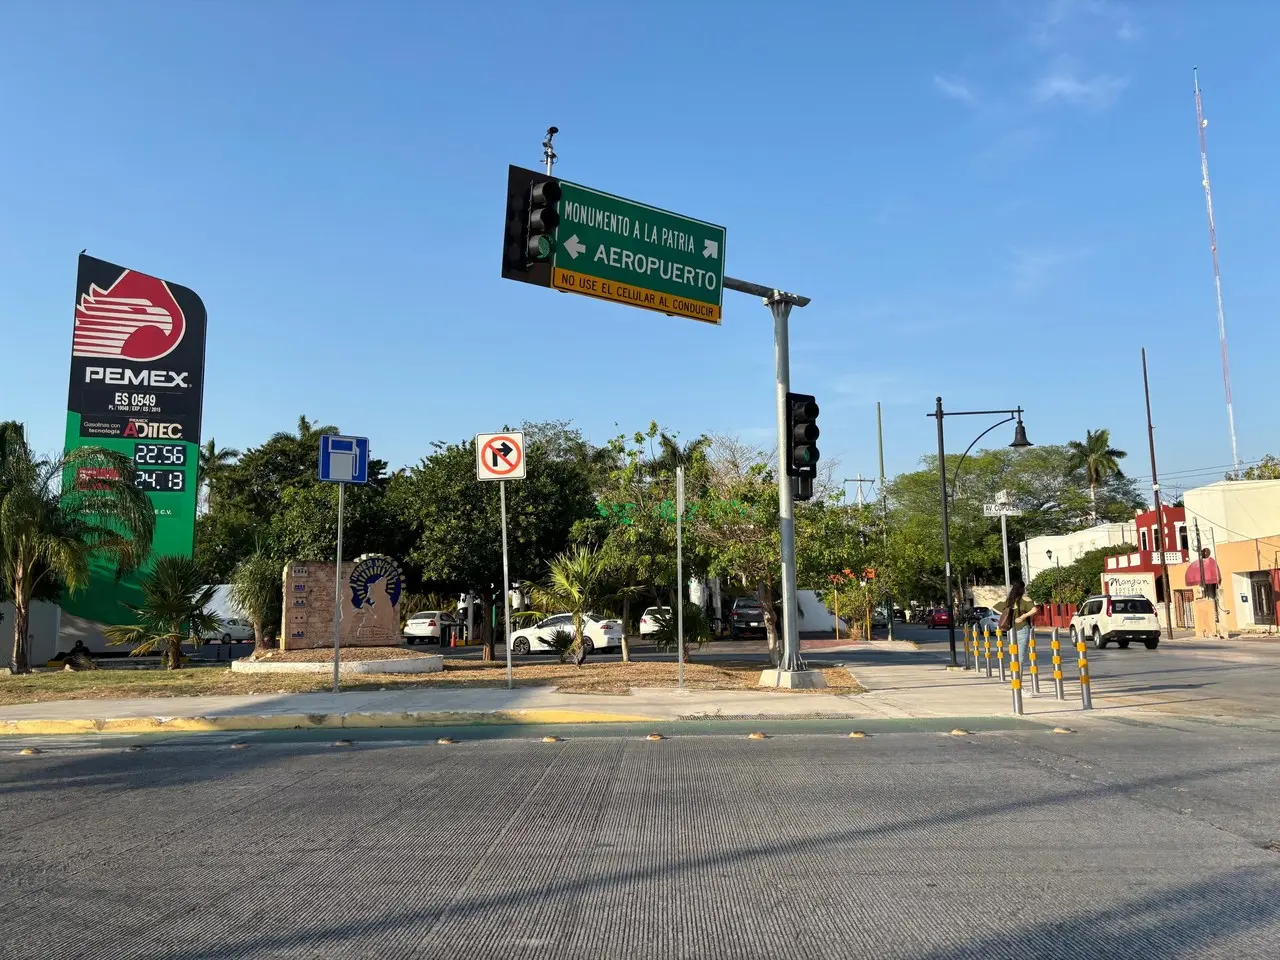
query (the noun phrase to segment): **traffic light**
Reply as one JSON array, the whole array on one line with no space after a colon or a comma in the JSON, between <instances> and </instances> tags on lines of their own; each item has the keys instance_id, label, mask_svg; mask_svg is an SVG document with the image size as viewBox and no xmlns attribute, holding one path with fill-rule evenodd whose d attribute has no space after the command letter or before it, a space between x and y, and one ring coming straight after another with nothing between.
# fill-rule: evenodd
<instances>
[{"instance_id":1,"label":"traffic light","mask_svg":"<svg viewBox=\"0 0 1280 960\"><path fill-rule=\"evenodd\" d=\"M543 286L551 286L551 267L555 246L556 229L560 221L558 206L562 193L559 180L544 173L511 166L509 170L502 276Z\"/></svg>"},{"instance_id":2,"label":"traffic light","mask_svg":"<svg viewBox=\"0 0 1280 960\"><path fill-rule=\"evenodd\" d=\"M531 184L529 192L529 201L526 234L526 254L529 261L533 262L549 260L553 251L555 231L560 219L556 206L561 197L561 188L555 180L545 180Z\"/></svg>"},{"instance_id":3,"label":"traffic light","mask_svg":"<svg viewBox=\"0 0 1280 960\"><path fill-rule=\"evenodd\" d=\"M792 393L788 393L786 399L788 444L786 464L788 476L812 479L816 473L816 465L820 457L816 442L820 433L817 423L819 407L814 396Z\"/></svg>"}]
</instances>

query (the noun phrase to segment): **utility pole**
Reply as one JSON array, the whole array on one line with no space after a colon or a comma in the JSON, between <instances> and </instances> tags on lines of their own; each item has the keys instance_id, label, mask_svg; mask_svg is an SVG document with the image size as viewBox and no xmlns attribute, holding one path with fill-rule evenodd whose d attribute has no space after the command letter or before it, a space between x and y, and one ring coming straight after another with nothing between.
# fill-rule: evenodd
<instances>
[{"instance_id":1,"label":"utility pole","mask_svg":"<svg viewBox=\"0 0 1280 960\"><path fill-rule=\"evenodd\" d=\"M863 478L860 473L856 478L845 478L841 484L847 484L852 482L858 484L857 501L857 506L863 506L865 502L863 494L863 484L869 484L874 485L875 481L869 478Z\"/></svg>"},{"instance_id":2,"label":"utility pole","mask_svg":"<svg viewBox=\"0 0 1280 960\"><path fill-rule=\"evenodd\" d=\"M1173 640L1170 595L1170 584L1166 559L1165 540L1165 524L1157 472L1146 358L1145 347L1141 349L1144 386L1144 395L1146 408L1154 506L1157 514L1157 534L1163 583L1164 604L1168 639Z\"/></svg>"},{"instance_id":3,"label":"utility pole","mask_svg":"<svg viewBox=\"0 0 1280 960\"><path fill-rule=\"evenodd\" d=\"M877 427L879 470L879 490L882 510L883 536L886 563L887 561L889 535L888 530L887 497L883 449L883 436L881 410L881 403L877 400ZM888 640L893 641L894 605L892 593L887 587L885 591L887 614Z\"/></svg>"}]
</instances>

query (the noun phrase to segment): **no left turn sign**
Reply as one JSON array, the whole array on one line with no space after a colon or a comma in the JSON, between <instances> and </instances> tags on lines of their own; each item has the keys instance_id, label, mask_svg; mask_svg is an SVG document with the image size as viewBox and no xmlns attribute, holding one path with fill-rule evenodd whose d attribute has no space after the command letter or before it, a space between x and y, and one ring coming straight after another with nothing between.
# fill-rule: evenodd
<instances>
[{"instance_id":1,"label":"no left turn sign","mask_svg":"<svg viewBox=\"0 0 1280 960\"><path fill-rule=\"evenodd\" d=\"M523 433L518 432L477 435L475 443L477 454L477 479L481 481L525 479L526 473Z\"/></svg>"}]
</instances>

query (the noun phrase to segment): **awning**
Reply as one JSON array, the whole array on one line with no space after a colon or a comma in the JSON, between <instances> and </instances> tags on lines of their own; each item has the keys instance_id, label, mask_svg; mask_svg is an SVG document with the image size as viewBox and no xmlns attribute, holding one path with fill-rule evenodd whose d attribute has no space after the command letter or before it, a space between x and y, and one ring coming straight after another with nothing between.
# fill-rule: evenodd
<instances>
[{"instance_id":1,"label":"awning","mask_svg":"<svg viewBox=\"0 0 1280 960\"><path fill-rule=\"evenodd\" d=\"M1209 585L1218 585L1221 581L1220 574L1218 566L1213 558L1206 558L1202 560L1192 559L1187 569L1185 579L1188 586L1201 585L1201 567L1203 564L1204 576L1204 584Z\"/></svg>"}]
</instances>

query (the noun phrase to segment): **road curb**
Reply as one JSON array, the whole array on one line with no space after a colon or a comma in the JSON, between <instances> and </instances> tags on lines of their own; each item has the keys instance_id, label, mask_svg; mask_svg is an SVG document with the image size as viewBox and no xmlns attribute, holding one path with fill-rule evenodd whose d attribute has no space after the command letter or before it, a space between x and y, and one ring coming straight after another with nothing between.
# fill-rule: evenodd
<instances>
[{"instance_id":1,"label":"road curb","mask_svg":"<svg viewBox=\"0 0 1280 960\"><path fill-rule=\"evenodd\" d=\"M0 736L54 736L95 734L142 734L266 730L335 729L501 724L572 724L660 722L665 718L594 711L562 709L527 709L480 712L459 712L437 711L270 714L241 714L187 717L77 718L26 719L0 722Z\"/></svg>"}]
</instances>

